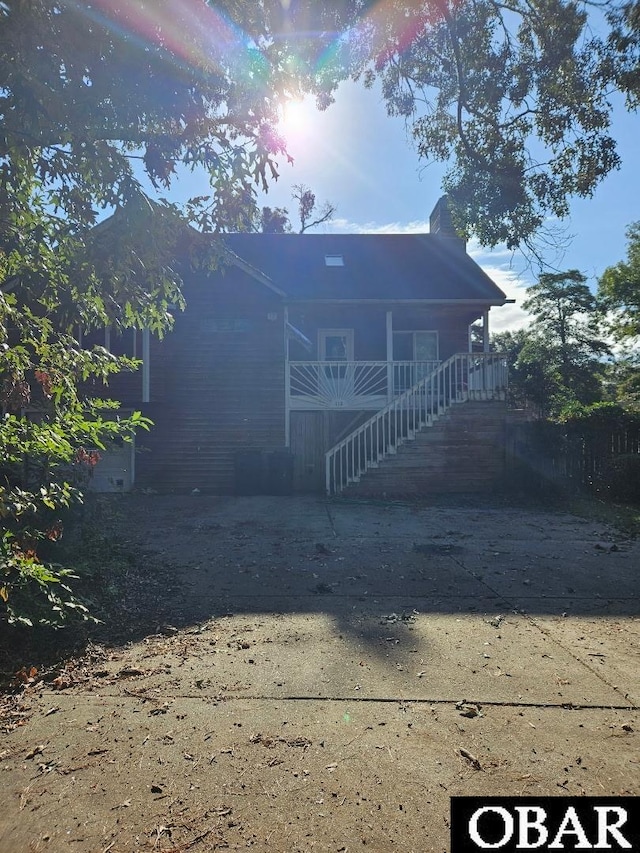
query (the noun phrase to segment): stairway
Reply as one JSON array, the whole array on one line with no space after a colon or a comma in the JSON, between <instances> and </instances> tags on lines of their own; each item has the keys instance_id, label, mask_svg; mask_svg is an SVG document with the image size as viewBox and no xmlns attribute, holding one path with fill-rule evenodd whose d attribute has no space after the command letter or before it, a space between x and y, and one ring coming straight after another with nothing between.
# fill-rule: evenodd
<instances>
[{"instance_id":1,"label":"stairway","mask_svg":"<svg viewBox=\"0 0 640 853\"><path fill-rule=\"evenodd\" d=\"M476 402L468 401L451 407L447 413L397 448L396 453L389 455L343 490L343 496L362 497L414 497L418 495L490 492L504 476L505 452L504 432L505 428L506 403L499 401Z\"/></svg>"},{"instance_id":2,"label":"stairway","mask_svg":"<svg viewBox=\"0 0 640 853\"><path fill-rule=\"evenodd\" d=\"M461 353L453 356L405 392L394 399L327 452L325 458L327 495L335 495L343 493L365 495L418 494L429 492L482 490L499 476L503 463L503 437L507 375L506 358L496 353Z\"/></svg>"}]
</instances>

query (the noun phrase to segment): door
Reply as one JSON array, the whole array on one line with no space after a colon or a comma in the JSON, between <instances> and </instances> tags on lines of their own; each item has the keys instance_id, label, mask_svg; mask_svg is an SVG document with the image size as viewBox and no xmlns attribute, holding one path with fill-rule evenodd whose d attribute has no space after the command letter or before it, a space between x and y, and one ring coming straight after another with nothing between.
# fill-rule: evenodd
<instances>
[{"instance_id":1,"label":"door","mask_svg":"<svg viewBox=\"0 0 640 853\"><path fill-rule=\"evenodd\" d=\"M324 395L331 406L337 406L344 405L349 397L353 396L353 387L354 333L353 329L321 329L318 333L318 348L320 361L328 363L319 372L319 391Z\"/></svg>"}]
</instances>

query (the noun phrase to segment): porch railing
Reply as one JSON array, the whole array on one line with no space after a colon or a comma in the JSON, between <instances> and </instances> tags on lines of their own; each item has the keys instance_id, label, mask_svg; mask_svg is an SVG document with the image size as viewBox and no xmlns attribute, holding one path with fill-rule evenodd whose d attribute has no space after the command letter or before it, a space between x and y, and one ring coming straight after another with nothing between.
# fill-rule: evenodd
<instances>
[{"instance_id":1,"label":"porch railing","mask_svg":"<svg viewBox=\"0 0 640 853\"><path fill-rule=\"evenodd\" d=\"M390 362L368 361L323 361L319 362L289 362L289 396L291 409L376 409L391 399L414 385L421 379L428 375L439 365L440 361L398 361Z\"/></svg>"},{"instance_id":2,"label":"porch railing","mask_svg":"<svg viewBox=\"0 0 640 853\"><path fill-rule=\"evenodd\" d=\"M417 432L432 423L455 403L470 400L505 399L508 379L506 356L494 353L464 353L455 355L395 398L325 454L326 491L328 495L338 494L351 483L357 482L365 472L396 451L400 445L415 438Z\"/></svg>"}]
</instances>

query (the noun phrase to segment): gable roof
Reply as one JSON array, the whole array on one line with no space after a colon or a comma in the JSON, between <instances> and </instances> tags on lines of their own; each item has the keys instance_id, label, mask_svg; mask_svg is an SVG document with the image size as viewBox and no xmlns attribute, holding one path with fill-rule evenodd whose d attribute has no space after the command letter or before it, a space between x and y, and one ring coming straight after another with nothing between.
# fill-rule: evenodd
<instances>
[{"instance_id":1,"label":"gable roof","mask_svg":"<svg viewBox=\"0 0 640 853\"><path fill-rule=\"evenodd\" d=\"M431 300L441 302L482 302L488 305L503 305L509 300L492 280L466 253L457 241L435 234L273 234L238 233L225 235L224 239L229 249L253 267L261 271L292 301L366 301ZM335 259L327 264L326 257Z\"/></svg>"}]
</instances>

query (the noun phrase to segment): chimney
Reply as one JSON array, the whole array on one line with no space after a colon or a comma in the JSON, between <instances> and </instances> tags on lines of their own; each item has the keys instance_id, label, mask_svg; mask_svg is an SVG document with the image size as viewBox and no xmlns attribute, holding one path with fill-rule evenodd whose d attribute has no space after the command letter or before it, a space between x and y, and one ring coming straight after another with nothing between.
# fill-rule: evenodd
<instances>
[{"instance_id":1,"label":"chimney","mask_svg":"<svg viewBox=\"0 0 640 853\"><path fill-rule=\"evenodd\" d=\"M429 225L431 234L435 234L451 241L451 245L466 251L466 240L457 233L452 223L451 214L447 195L443 195L436 204L431 214Z\"/></svg>"}]
</instances>

